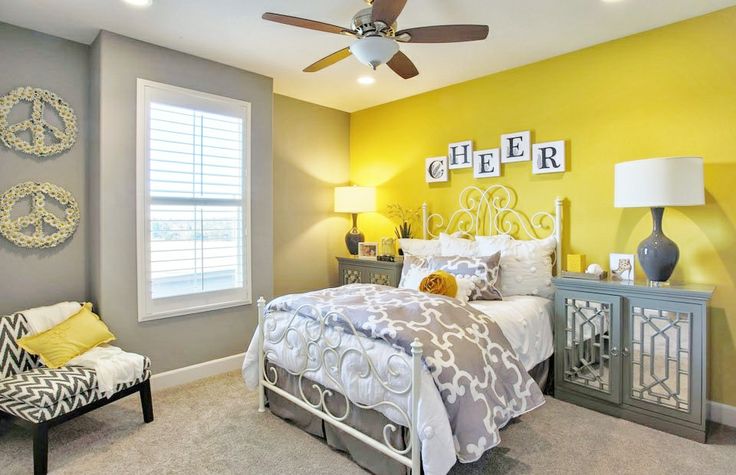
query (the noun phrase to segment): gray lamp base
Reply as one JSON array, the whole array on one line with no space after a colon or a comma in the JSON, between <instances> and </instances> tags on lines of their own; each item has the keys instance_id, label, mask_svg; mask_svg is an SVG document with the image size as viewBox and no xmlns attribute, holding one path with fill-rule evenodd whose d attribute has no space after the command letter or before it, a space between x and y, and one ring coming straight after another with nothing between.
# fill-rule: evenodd
<instances>
[{"instance_id":1,"label":"gray lamp base","mask_svg":"<svg viewBox=\"0 0 736 475\"><path fill-rule=\"evenodd\" d=\"M353 226L351 230L345 235L345 242L349 252L353 257L358 255L359 242L364 242L364 235L357 228L357 214L352 214Z\"/></svg>"},{"instance_id":2,"label":"gray lamp base","mask_svg":"<svg viewBox=\"0 0 736 475\"><path fill-rule=\"evenodd\" d=\"M666 282L671 276L679 259L679 250L677 245L662 232L662 221L664 208L659 207L651 208L653 223L653 230L650 236L640 243L638 247L638 257L644 271L650 281L655 282Z\"/></svg>"}]
</instances>

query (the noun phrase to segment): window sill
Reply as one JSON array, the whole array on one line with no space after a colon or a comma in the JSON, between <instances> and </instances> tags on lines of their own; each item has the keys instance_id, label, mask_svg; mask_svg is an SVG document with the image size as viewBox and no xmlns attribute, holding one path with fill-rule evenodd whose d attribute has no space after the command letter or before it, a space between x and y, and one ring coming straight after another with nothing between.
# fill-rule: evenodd
<instances>
[{"instance_id":1,"label":"window sill","mask_svg":"<svg viewBox=\"0 0 736 475\"><path fill-rule=\"evenodd\" d=\"M253 303L251 298L246 299L242 299L199 306L173 310L164 311L143 315L139 315L138 322L143 322L181 316L191 315L213 311L248 305Z\"/></svg>"}]
</instances>

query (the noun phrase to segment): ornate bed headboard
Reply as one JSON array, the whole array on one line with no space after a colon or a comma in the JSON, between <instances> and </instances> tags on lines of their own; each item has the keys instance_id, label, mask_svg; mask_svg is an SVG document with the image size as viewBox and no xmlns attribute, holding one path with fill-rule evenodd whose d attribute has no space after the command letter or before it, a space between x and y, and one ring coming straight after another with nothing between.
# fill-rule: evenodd
<instances>
[{"instance_id":1,"label":"ornate bed headboard","mask_svg":"<svg viewBox=\"0 0 736 475\"><path fill-rule=\"evenodd\" d=\"M423 239L437 238L440 232L450 233L459 232L467 236L482 235L495 235L506 234L519 239L539 240L552 236L556 236L555 268L557 276L561 274L562 250L562 214L563 198L557 197L554 203L554 212L543 211L527 214L516 209L517 196L510 188L496 184L483 189L476 186L469 186L462 190L458 200L459 208L446 218L438 213L429 213L427 202L422 205Z\"/></svg>"}]
</instances>

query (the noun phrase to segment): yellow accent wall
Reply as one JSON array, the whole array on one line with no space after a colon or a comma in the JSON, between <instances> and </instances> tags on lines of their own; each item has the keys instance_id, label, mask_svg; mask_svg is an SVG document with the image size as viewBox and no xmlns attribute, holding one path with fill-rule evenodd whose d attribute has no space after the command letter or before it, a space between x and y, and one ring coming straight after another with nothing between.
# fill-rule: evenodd
<instances>
[{"instance_id":1,"label":"yellow accent wall","mask_svg":"<svg viewBox=\"0 0 736 475\"><path fill-rule=\"evenodd\" d=\"M706 206L670 209L665 212L664 230L680 247L682 257L672 279L718 285L710 313L709 356L710 399L736 406L736 222L736 7L525 66L361 111L352 114L350 130L351 179L354 184L379 186L379 210L390 202L415 207L426 201L434 211L454 211L458 192L468 185L504 184L516 190L522 211L552 210L555 196L567 198L565 244L567 252L586 254L588 263L597 262L607 267L610 252L635 253L638 243L652 231L649 210L613 208L613 164L641 158L692 155L705 158ZM428 185L424 181L424 158L445 155L448 143L473 138L477 150L499 146L500 134L532 129L532 142L567 140L568 173L532 176L530 162L503 165L501 178L473 179L472 169L452 170L449 183ZM361 215L361 227L368 241L392 235L393 224L379 213Z\"/></svg>"}]
</instances>

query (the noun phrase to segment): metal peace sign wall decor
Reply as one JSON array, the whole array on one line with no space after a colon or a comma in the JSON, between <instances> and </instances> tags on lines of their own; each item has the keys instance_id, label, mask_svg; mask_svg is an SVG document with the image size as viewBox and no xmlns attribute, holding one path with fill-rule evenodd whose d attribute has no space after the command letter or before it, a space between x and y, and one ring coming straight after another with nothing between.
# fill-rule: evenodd
<instances>
[{"instance_id":1,"label":"metal peace sign wall decor","mask_svg":"<svg viewBox=\"0 0 736 475\"><path fill-rule=\"evenodd\" d=\"M62 98L50 91L31 87L18 87L0 98L0 140L9 148L29 154L41 157L47 157L61 153L71 148L76 141L78 129L77 124L77 119L73 110ZM8 115L17 104L24 101L32 104L31 117L18 123L8 124ZM44 119L44 112L47 107L56 111L63 124L63 130L50 124ZM19 137L18 133L30 131L31 142L26 141Z\"/></svg>"},{"instance_id":2,"label":"metal peace sign wall decor","mask_svg":"<svg viewBox=\"0 0 736 475\"><path fill-rule=\"evenodd\" d=\"M79 223L80 217L80 210L78 204L70 192L56 185L49 183L26 182L14 186L0 196L0 234L8 240L20 247L29 248L49 248L57 246L73 235ZM29 214L13 219L11 214L16 204L21 200L31 196L31 210ZM52 198L65 208L65 217L60 217L46 209L47 198ZM48 227L57 230L50 234L46 234ZM26 231L33 227L33 232L29 234Z\"/></svg>"}]
</instances>

